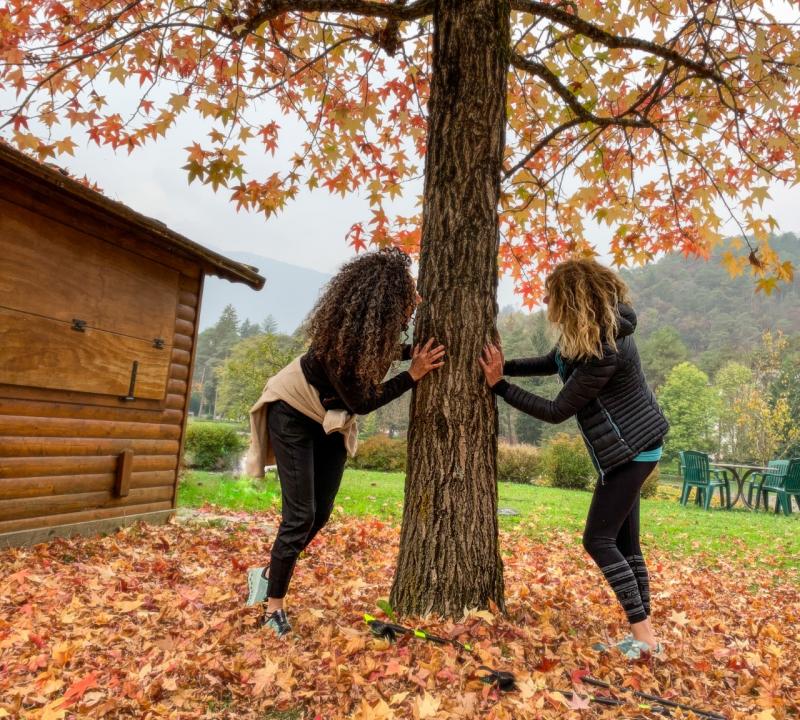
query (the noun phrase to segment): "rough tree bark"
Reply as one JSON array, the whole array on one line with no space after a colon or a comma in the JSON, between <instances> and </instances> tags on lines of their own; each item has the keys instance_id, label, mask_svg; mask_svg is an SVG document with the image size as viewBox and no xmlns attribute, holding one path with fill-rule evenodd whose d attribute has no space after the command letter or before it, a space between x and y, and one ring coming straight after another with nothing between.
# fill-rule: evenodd
<instances>
[{"instance_id":1,"label":"rough tree bark","mask_svg":"<svg viewBox=\"0 0 800 720\"><path fill-rule=\"evenodd\" d=\"M491 600L503 608L503 570L498 546L496 464L497 416L495 401L482 379L477 358L485 342L496 335L497 260L499 237L497 212L505 137L510 15L509 0L436 0L434 15L433 63L428 118L428 128L419 288L424 300L416 325L416 339L434 336L448 347L447 366L428 377L413 394L409 440L409 464L399 558L391 596L392 605L403 614L438 614L456 618L468 607L486 607Z\"/></svg>"}]
</instances>

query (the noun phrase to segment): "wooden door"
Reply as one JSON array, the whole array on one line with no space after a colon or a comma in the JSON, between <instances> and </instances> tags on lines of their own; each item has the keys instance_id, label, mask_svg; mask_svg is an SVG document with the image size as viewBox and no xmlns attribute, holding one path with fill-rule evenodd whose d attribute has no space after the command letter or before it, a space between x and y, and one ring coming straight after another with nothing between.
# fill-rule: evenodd
<instances>
[{"instance_id":1,"label":"wooden door","mask_svg":"<svg viewBox=\"0 0 800 720\"><path fill-rule=\"evenodd\" d=\"M0 383L116 396L120 398L163 399L166 391L175 322L178 291L178 272L114 245L0 200Z\"/></svg>"}]
</instances>

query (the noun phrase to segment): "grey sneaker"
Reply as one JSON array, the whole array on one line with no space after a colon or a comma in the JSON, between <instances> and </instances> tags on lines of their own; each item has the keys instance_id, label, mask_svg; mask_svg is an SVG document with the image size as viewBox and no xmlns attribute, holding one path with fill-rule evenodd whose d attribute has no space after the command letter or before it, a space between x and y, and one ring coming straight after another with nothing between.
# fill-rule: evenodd
<instances>
[{"instance_id":1,"label":"grey sneaker","mask_svg":"<svg viewBox=\"0 0 800 720\"><path fill-rule=\"evenodd\" d=\"M285 612L282 608L269 614L265 613L261 620L260 625L272 629L278 637L282 637L288 634L292 629Z\"/></svg>"},{"instance_id":2,"label":"grey sneaker","mask_svg":"<svg viewBox=\"0 0 800 720\"><path fill-rule=\"evenodd\" d=\"M268 592L268 582L267 575L268 567L261 567L259 568L252 568L248 570L247 579L248 577L248 597L246 603L247 606L254 606L263 602L267 598Z\"/></svg>"}]
</instances>

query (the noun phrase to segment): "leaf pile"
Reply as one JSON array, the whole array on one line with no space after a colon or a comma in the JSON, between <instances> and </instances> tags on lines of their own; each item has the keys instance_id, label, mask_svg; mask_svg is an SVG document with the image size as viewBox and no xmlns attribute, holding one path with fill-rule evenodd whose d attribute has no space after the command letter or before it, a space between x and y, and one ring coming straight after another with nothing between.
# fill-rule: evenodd
<instances>
[{"instance_id":1,"label":"leaf pile","mask_svg":"<svg viewBox=\"0 0 800 720\"><path fill-rule=\"evenodd\" d=\"M555 534L543 545L517 531L503 536L508 615L474 611L457 623L399 617L401 622L475 644L474 656L405 637L393 645L371 637L362 617L365 612L385 617L376 603L388 596L397 549L398 529L378 521L349 519L330 524L299 563L288 600L296 637L283 641L256 627L257 611L243 606L247 567L265 563L273 536L262 529L266 516L246 516L230 527L136 526L104 538L79 538L0 552L0 717L51 720L75 718L287 718L377 720L396 718L580 718L657 717L628 696L625 708L604 708L587 700L591 693L579 680L586 671L604 680L722 713L733 719L781 720L797 717L800 704L800 585L798 571L650 554L656 624L668 646L665 660L630 663L616 651L598 653L591 645L624 636L625 623L614 599L572 534ZM515 673L518 690L505 694L479 681L479 664Z\"/></svg>"}]
</instances>

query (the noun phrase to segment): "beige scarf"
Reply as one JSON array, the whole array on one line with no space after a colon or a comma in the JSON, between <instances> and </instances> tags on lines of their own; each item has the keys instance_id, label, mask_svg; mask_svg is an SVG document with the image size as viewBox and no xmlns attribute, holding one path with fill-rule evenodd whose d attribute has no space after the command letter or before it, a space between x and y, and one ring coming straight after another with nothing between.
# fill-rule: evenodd
<instances>
[{"instance_id":1,"label":"beige scarf","mask_svg":"<svg viewBox=\"0 0 800 720\"><path fill-rule=\"evenodd\" d=\"M252 477L264 477L265 466L275 464L275 455L271 445L267 428L267 416L270 403L282 400L301 413L321 424L327 435L339 431L344 437L347 453L353 458L357 450L358 440L358 429L356 417L345 410L326 410L321 403L318 392L306 379L301 369L300 356L268 380L261 396L250 410L250 444L245 463L245 472Z\"/></svg>"}]
</instances>

